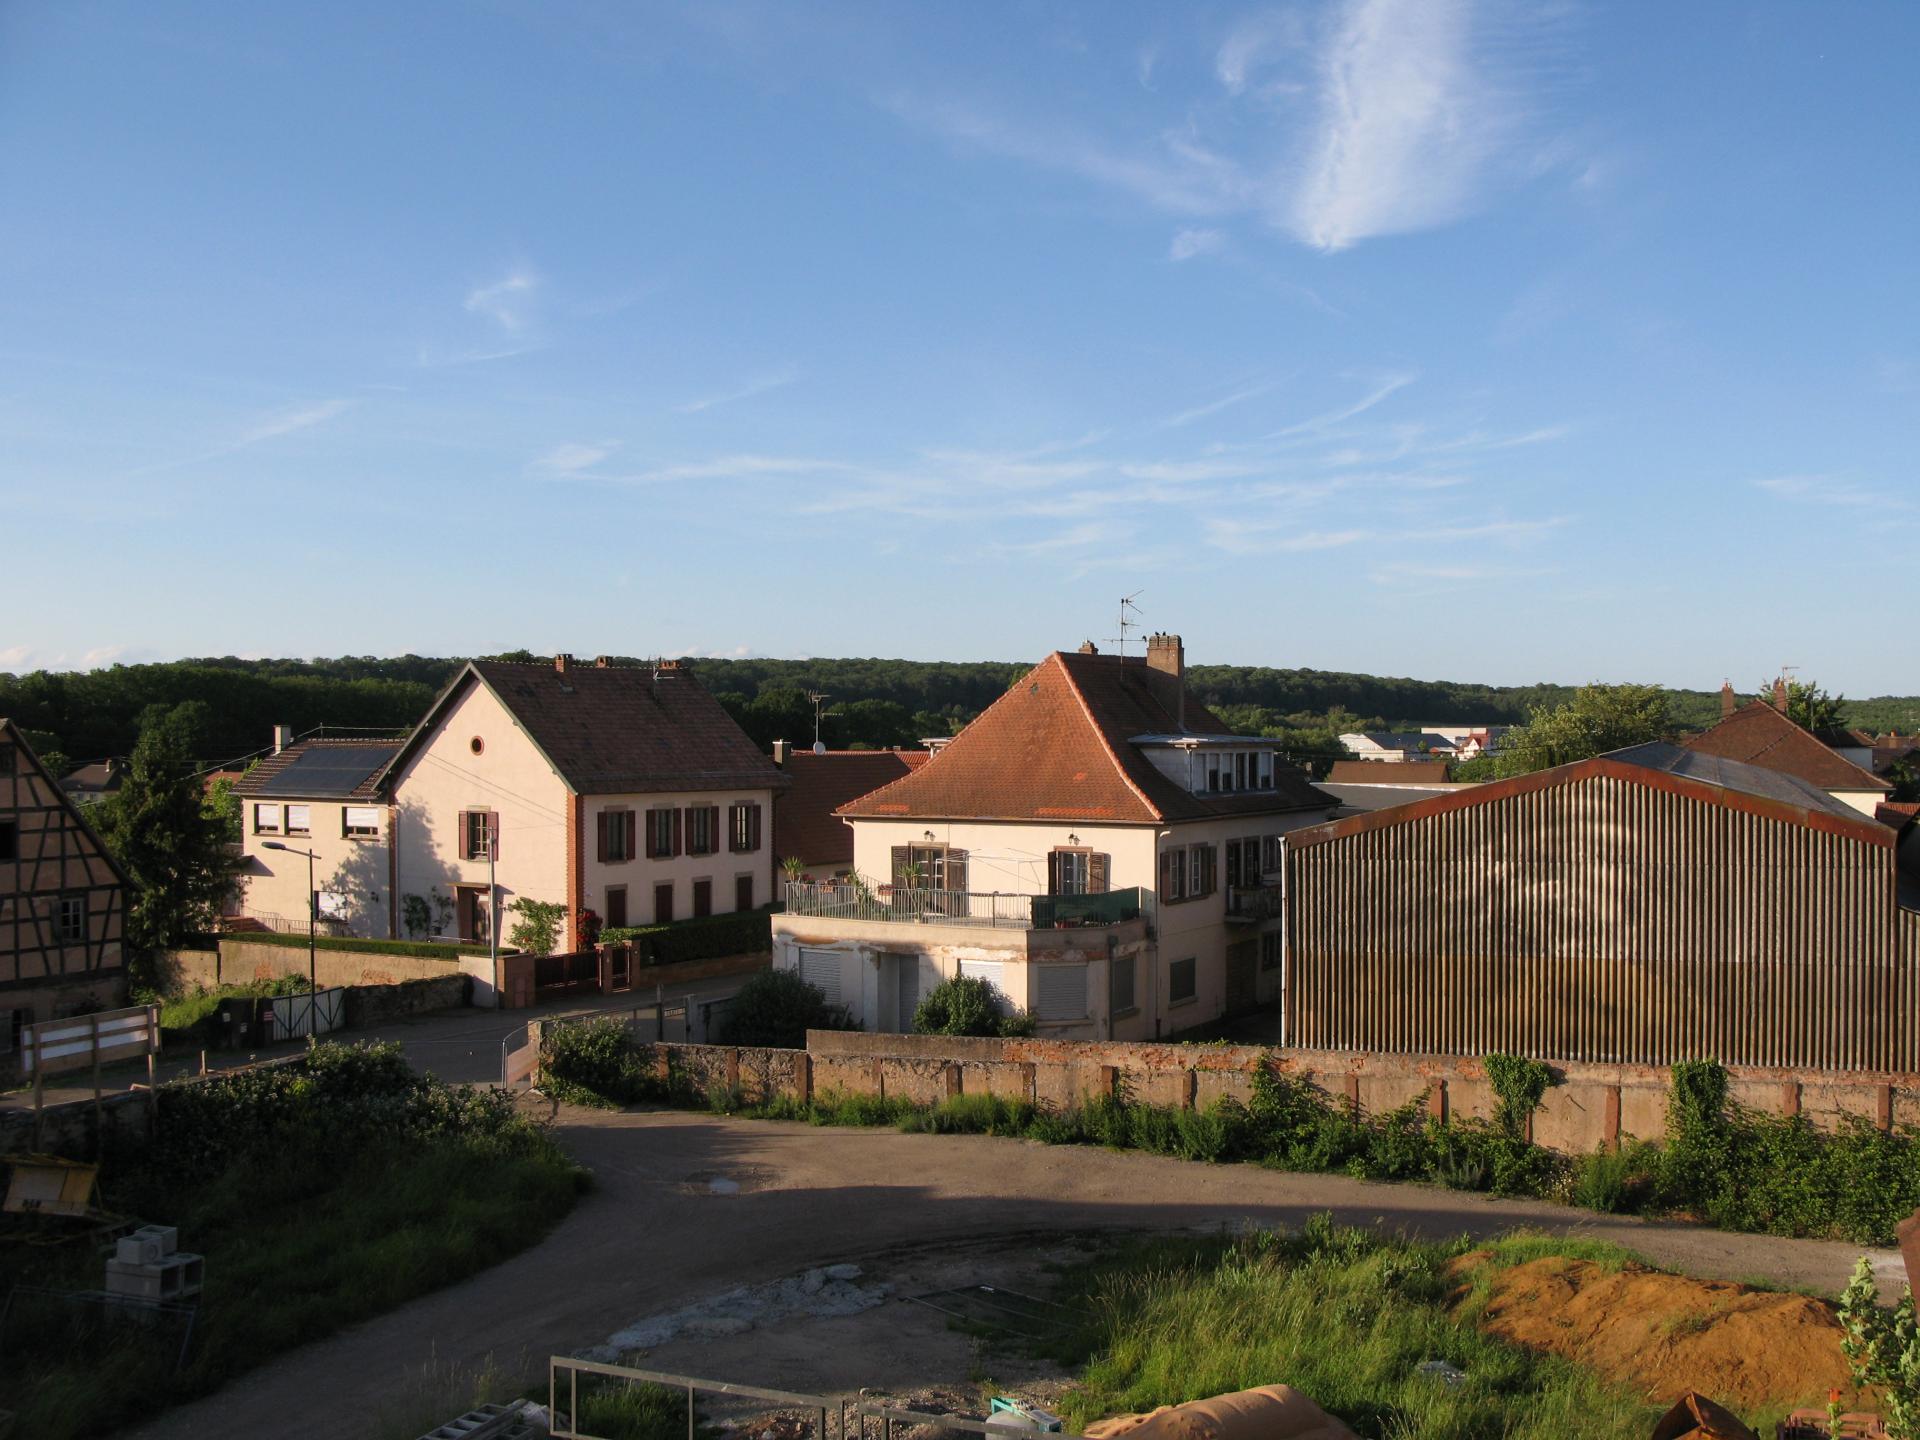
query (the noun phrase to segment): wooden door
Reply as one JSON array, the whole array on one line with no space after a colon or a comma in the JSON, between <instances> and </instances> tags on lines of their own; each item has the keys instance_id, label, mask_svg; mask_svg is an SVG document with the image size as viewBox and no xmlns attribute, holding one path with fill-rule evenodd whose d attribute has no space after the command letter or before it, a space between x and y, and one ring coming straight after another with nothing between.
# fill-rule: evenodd
<instances>
[{"instance_id":1,"label":"wooden door","mask_svg":"<svg viewBox=\"0 0 1920 1440\"><path fill-rule=\"evenodd\" d=\"M670 883L656 884L654 900L654 924L670 923L674 917L674 886Z\"/></svg>"},{"instance_id":2,"label":"wooden door","mask_svg":"<svg viewBox=\"0 0 1920 1440\"><path fill-rule=\"evenodd\" d=\"M736 896L735 907L737 911L749 911L754 909L754 878L750 875L743 875L736 878Z\"/></svg>"},{"instance_id":3,"label":"wooden door","mask_svg":"<svg viewBox=\"0 0 1920 1440\"><path fill-rule=\"evenodd\" d=\"M627 887L623 886L608 887L605 903L606 911L604 922L605 928L628 927Z\"/></svg>"},{"instance_id":4,"label":"wooden door","mask_svg":"<svg viewBox=\"0 0 1920 1440\"><path fill-rule=\"evenodd\" d=\"M712 915L712 883L710 879L698 879L693 882L692 913L695 918L703 918Z\"/></svg>"}]
</instances>

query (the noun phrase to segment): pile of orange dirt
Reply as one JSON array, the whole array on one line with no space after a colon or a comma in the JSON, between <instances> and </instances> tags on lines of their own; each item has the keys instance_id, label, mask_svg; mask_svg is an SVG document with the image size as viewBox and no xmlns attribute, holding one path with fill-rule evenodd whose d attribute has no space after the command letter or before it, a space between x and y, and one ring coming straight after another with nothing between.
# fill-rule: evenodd
<instances>
[{"instance_id":1,"label":"pile of orange dirt","mask_svg":"<svg viewBox=\"0 0 1920 1440\"><path fill-rule=\"evenodd\" d=\"M1835 1388L1851 1408L1862 1398L1851 1382L1840 1342L1842 1330L1833 1305L1817 1299L1666 1273L1630 1264L1614 1271L1592 1261L1547 1256L1497 1273L1480 1327L1501 1340L1566 1357L1661 1404L1689 1391L1701 1392L1736 1410L1806 1404L1824 1407ZM1455 1273L1464 1276L1488 1257L1479 1251L1455 1261Z\"/></svg>"}]
</instances>

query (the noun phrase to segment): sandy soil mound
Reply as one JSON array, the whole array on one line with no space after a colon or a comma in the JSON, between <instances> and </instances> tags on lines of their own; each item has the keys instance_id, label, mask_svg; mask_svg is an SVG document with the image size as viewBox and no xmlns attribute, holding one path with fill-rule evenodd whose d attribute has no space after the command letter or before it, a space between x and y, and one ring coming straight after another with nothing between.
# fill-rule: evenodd
<instances>
[{"instance_id":1,"label":"sandy soil mound","mask_svg":"<svg viewBox=\"0 0 1920 1440\"><path fill-rule=\"evenodd\" d=\"M1566 1356L1663 1404L1691 1388L1739 1411L1773 1405L1811 1404L1824 1409L1830 1390L1839 1389L1850 1408L1857 1399L1840 1345L1841 1328L1832 1305L1820 1300L1665 1273L1631 1265L1613 1272L1591 1261L1549 1257L1514 1267L1496 1276L1482 1328L1503 1340ZM1476 1255L1455 1263L1470 1271Z\"/></svg>"}]
</instances>

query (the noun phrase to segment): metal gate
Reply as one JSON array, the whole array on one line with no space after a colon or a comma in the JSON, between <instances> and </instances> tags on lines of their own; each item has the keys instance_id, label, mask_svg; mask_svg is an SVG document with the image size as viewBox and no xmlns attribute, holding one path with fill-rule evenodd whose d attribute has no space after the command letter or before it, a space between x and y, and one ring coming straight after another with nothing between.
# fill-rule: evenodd
<instances>
[{"instance_id":1,"label":"metal gate","mask_svg":"<svg viewBox=\"0 0 1920 1440\"><path fill-rule=\"evenodd\" d=\"M345 990L342 986L325 989L274 997L262 1004L260 1020L269 1043L330 1033L345 1028L344 1002Z\"/></svg>"},{"instance_id":2,"label":"metal gate","mask_svg":"<svg viewBox=\"0 0 1920 1440\"><path fill-rule=\"evenodd\" d=\"M600 1395L616 1395L636 1384L684 1392L687 1440L696 1440L699 1396L730 1396L804 1413L815 1420L814 1440L843 1440L847 1432L845 1403L817 1395L794 1393L559 1356L550 1358L549 1394L550 1434L554 1440L610 1440L609 1436L584 1427ZM829 1416L837 1421L829 1427Z\"/></svg>"}]
</instances>

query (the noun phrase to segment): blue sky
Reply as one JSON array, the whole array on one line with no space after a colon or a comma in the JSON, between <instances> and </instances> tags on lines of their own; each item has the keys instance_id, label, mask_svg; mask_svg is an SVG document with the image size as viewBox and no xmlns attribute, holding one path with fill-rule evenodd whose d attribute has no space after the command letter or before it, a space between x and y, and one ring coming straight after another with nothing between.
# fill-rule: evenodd
<instances>
[{"instance_id":1,"label":"blue sky","mask_svg":"<svg viewBox=\"0 0 1920 1440\"><path fill-rule=\"evenodd\" d=\"M1549 6L1438 0L1273 7L1093 5L150 4L16 1L0 7L0 505L16 535L0 573L0 670L219 653L279 655L497 651L1022 658L1112 635L1117 597L1137 590L1147 623L1183 632L1191 659L1508 682L1599 679L1749 685L1784 662L1854 696L1919 690L1920 209L1919 8L1886 4Z\"/></svg>"}]
</instances>

